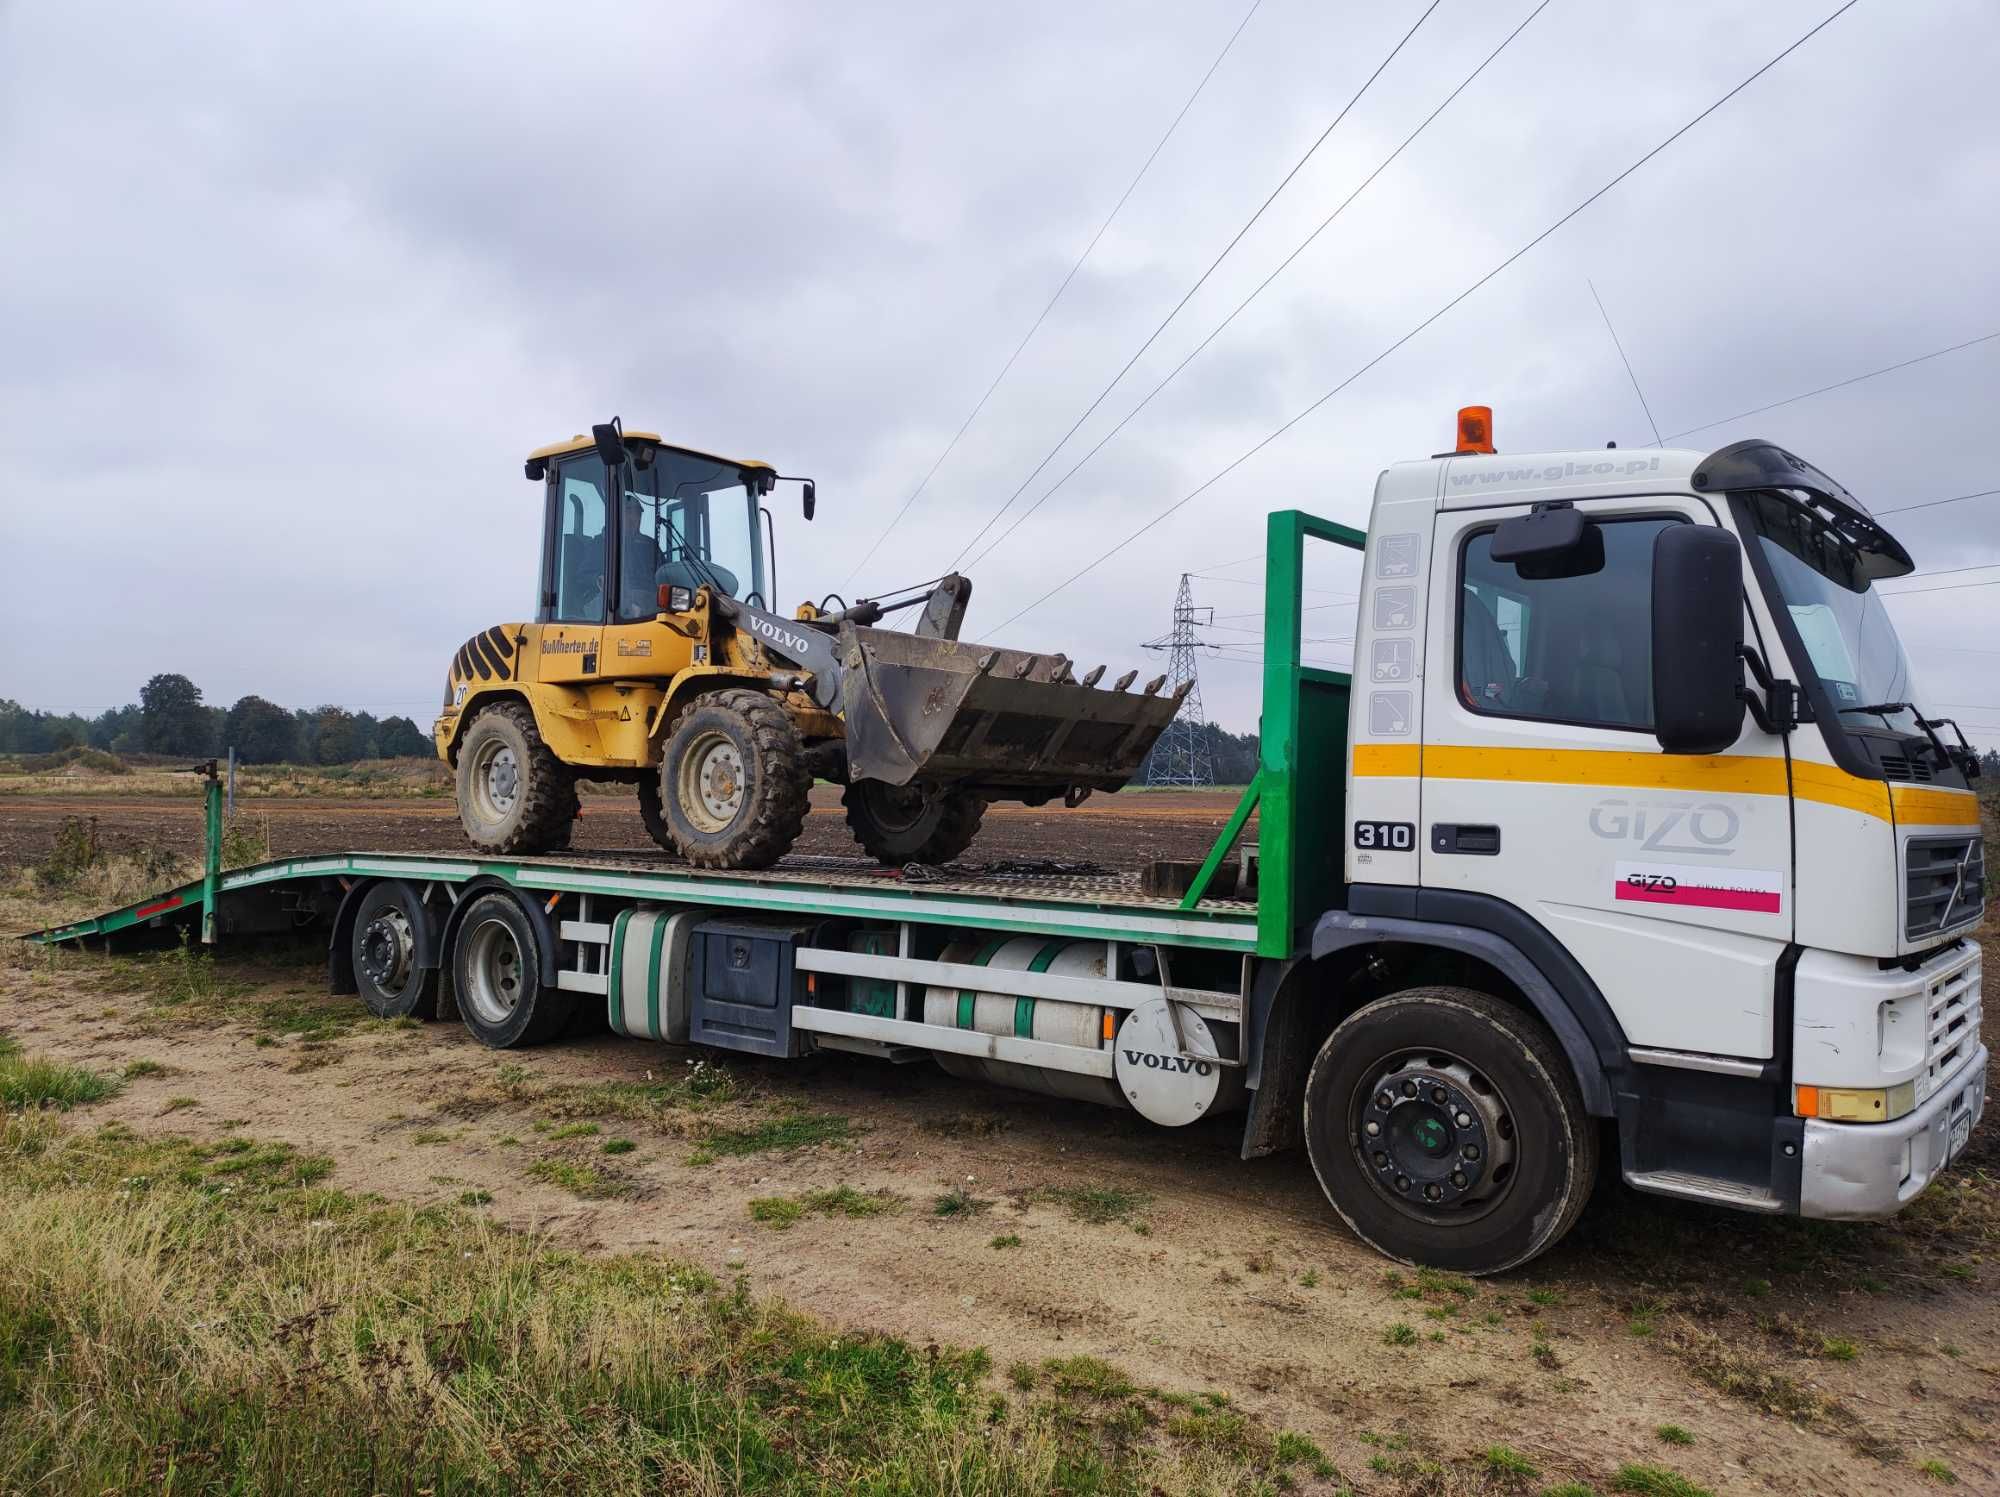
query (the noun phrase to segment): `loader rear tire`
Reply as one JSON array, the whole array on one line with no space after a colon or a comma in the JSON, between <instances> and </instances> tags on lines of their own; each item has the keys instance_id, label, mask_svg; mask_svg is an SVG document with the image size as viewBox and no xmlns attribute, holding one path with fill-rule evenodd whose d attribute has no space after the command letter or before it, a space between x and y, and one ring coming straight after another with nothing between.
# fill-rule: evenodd
<instances>
[{"instance_id":1,"label":"loader rear tire","mask_svg":"<svg viewBox=\"0 0 2000 1497\"><path fill-rule=\"evenodd\" d=\"M534 854L567 848L580 807L574 774L544 743L529 708L522 702L504 701L482 711L467 728L458 753L456 796L462 825L473 848L485 854Z\"/></svg>"},{"instance_id":2,"label":"loader rear tire","mask_svg":"<svg viewBox=\"0 0 2000 1497\"><path fill-rule=\"evenodd\" d=\"M771 866L787 853L799 836L809 805L810 776L797 728L784 707L767 694L750 688L714 691L683 715L669 739L661 763L660 791L671 845L695 866L722 869L757 869Z\"/></svg>"},{"instance_id":3,"label":"loader rear tire","mask_svg":"<svg viewBox=\"0 0 2000 1497\"><path fill-rule=\"evenodd\" d=\"M915 786L895 787L879 781L861 780L850 784L842 795L847 822L857 842L878 862L892 867L913 863L936 865L950 862L961 855L976 837L987 802L974 793L958 790L925 790Z\"/></svg>"}]
</instances>

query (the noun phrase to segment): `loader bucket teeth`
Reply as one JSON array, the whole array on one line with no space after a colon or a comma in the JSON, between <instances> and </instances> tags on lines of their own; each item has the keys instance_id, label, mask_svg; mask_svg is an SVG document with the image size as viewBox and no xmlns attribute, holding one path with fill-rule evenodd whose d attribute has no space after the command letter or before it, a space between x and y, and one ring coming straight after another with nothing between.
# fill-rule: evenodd
<instances>
[{"instance_id":1,"label":"loader bucket teeth","mask_svg":"<svg viewBox=\"0 0 2000 1497\"><path fill-rule=\"evenodd\" d=\"M1105 666L1101 664L1094 667L1081 678L1081 685L1087 688L1094 688L1105 672Z\"/></svg>"},{"instance_id":2,"label":"loader bucket teeth","mask_svg":"<svg viewBox=\"0 0 2000 1497\"><path fill-rule=\"evenodd\" d=\"M1136 678L1137 670L1128 670L1113 683L1112 690L1119 693L1126 691Z\"/></svg>"},{"instance_id":3,"label":"loader bucket teeth","mask_svg":"<svg viewBox=\"0 0 2000 1497\"><path fill-rule=\"evenodd\" d=\"M1164 674L1148 682L1143 690L1146 697L1154 697L1164 684L1167 678Z\"/></svg>"},{"instance_id":4,"label":"loader bucket teeth","mask_svg":"<svg viewBox=\"0 0 2000 1497\"><path fill-rule=\"evenodd\" d=\"M916 780L973 787L1001 795L1011 790L1115 789L1131 777L1175 713L1177 698L1069 689L1101 680L1101 665L1078 684L1070 659L849 624L841 629L842 693L849 775L901 786Z\"/></svg>"}]
</instances>

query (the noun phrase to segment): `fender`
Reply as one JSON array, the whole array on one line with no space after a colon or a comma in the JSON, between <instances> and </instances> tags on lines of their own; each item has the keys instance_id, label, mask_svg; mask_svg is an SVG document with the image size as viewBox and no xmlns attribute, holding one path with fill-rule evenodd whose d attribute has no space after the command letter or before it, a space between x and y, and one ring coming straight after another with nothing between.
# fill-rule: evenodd
<instances>
[{"instance_id":1,"label":"fender","mask_svg":"<svg viewBox=\"0 0 2000 1497\"><path fill-rule=\"evenodd\" d=\"M482 875L466 881L457 887L454 904L444 923L441 935L440 953L453 952L464 914L474 899L487 892L500 892L509 895L527 916L536 932L539 958L540 979L544 986L552 988L557 985L559 966L559 946L556 928L544 904L494 876Z\"/></svg>"},{"instance_id":2,"label":"fender","mask_svg":"<svg viewBox=\"0 0 2000 1497\"><path fill-rule=\"evenodd\" d=\"M440 965L444 948L436 912L422 896L422 889L407 880L361 879L346 891L337 910L329 942L328 965L330 993L351 994L358 992L352 957L352 929L359 905L367 890L379 883L398 883L410 892L413 901L425 914L414 930L417 966L432 970Z\"/></svg>"},{"instance_id":3,"label":"fender","mask_svg":"<svg viewBox=\"0 0 2000 1497\"><path fill-rule=\"evenodd\" d=\"M1355 885L1350 888L1349 909L1325 912L1314 927L1311 949L1315 959L1354 946L1393 942L1461 952L1493 966L1517 986L1562 1046L1579 1086L1587 1112L1596 1117L1614 1116L1613 1082L1629 1065L1628 1045L1621 1027L1598 987L1553 936L1530 916L1507 902L1486 895L1403 887Z\"/></svg>"}]
</instances>

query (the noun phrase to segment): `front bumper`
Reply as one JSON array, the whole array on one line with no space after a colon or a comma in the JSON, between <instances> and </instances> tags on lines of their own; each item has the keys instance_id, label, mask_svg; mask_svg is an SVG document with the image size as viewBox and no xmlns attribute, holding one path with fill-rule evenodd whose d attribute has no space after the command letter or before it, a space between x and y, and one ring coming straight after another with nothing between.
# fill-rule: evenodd
<instances>
[{"instance_id":1,"label":"front bumper","mask_svg":"<svg viewBox=\"0 0 2000 1497\"><path fill-rule=\"evenodd\" d=\"M1800 1215L1825 1219L1867 1219L1892 1215L1918 1194L1944 1169L1981 1119L1985 1102L1988 1050L1981 1044L1969 1061L1937 1087L1917 1110L1891 1123L1847 1124L1813 1120L1805 1121Z\"/></svg>"}]
</instances>

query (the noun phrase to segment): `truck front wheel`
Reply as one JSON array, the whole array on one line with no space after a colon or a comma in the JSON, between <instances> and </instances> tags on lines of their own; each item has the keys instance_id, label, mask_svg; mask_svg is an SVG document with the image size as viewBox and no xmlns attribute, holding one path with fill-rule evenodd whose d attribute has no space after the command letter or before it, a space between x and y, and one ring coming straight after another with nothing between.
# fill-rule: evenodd
<instances>
[{"instance_id":1,"label":"truck front wheel","mask_svg":"<svg viewBox=\"0 0 2000 1497\"><path fill-rule=\"evenodd\" d=\"M1597 1133L1557 1042L1534 1016L1482 993L1456 987L1426 987L1389 995L1366 1005L1337 1026L1315 1058L1305 1089L1304 1122L1309 1156L1323 1190L1344 1221L1362 1240L1392 1259L1481 1276L1514 1268L1547 1250L1569 1230L1590 1195L1597 1166Z\"/></svg>"}]
</instances>

